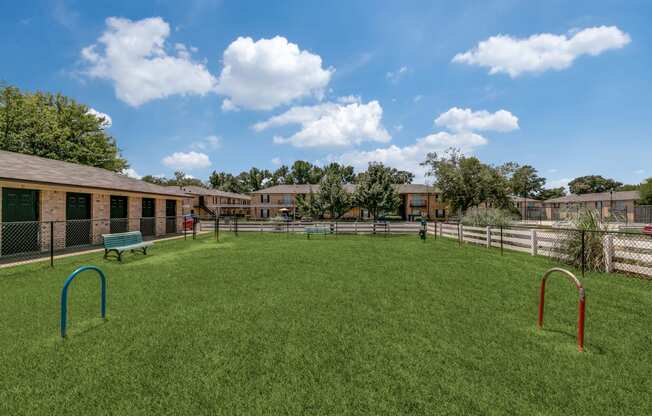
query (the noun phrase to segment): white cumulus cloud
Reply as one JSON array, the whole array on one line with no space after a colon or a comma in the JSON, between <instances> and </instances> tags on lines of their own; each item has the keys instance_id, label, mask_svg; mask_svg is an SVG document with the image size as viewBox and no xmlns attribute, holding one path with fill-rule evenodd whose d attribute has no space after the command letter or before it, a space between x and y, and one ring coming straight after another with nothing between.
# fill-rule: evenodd
<instances>
[{"instance_id":1,"label":"white cumulus cloud","mask_svg":"<svg viewBox=\"0 0 652 416\"><path fill-rule=\"evenodd\" d=\"M223 109L230 110L241 108L260 110L269 110L303 97L312 96L321 99L334 71L329 68L323 69L321 56L300 49L297 45L280 36L269 39L262 39L255 41L249 37L240 37L230 44L223 54L223 68L219 77L216 91L227 97L223 105Z\"/></svg>"},{"instance_id":2,"label":"white cumulus cloud","mask_svg":"<svg viewBox=\"0 0 652 416\"><path fill-rule=\"evenodd\" d=\"M435 124L441 127L445 127L453 131L489 131L508 132L518 129L518 118L508 111L504 110L500 110L493 113L484 110L478 111L473 111L470 109L463 109L454 107L439 115L435 120Z\"/></svg>"},{"instance_id":3,"label":"white cumulus cloud","mask_svg":"<svg viewBox=\"0 0 652 416\"><path fill-rule=\"evenodd\" d=\"M142 177L135 169L131 168L127 168L122 170L121 174L131 178L137 179L141 179Z\"/></svg>"},{"instance_id":4,"label":"white cumulus cloud","mask_svg":"<svg viewBox=\"0 0 652 416\"><path fill-rule=\"evenodd\" d=\"M211 166L211 162L209 158L205 153L192 151L188 152L176 152L164 158L162 162L166 166L175 169L186 169L205 168Z\"/></svg>"},{"instance_id":5,"label":"white cumulus cloud","mask_svg":"<svg viewBox=\"0 0 652 416\"><path fill-rule=\"evenodd\" d=\"M101 120L101 126L103 129L110 128L112 125L112 121L111 117L107 114L96 110L90 107L86 114L94 115L97 118Z\"/></svg>"},{"instance_id":6,"label":"white cumulus cloud","mask_svg":"<svg viewBox=\"0 0 652 416\"><path fill-rule=\"evenodd\" d=\"M216 80L202 63L191 60L191 52L197 49L178 43L172 48L177 55L169 54L165 44L170 32L170 25L158 16L135 21L123 18L110 17L106 19L106 30L98 39L96 43L84 48L80 54L87 65L86 74L92 78L104 79L112 81L117 97L131 106L139 106L149 101L179 94L183 95L190 94L203 95L214 90Z\"/></svg>"},{"instance_id":7,"label":"white cumulus cloud","mask_svg":"<svg viewBox=\"0 0 652 416\"><path fill-rule=\"evenodd\" d=\"M387 142L392 138L382 124L382 108L377 101L371 101L366 104L355 102L348 104L326 103L313 106L298 106L262 122L257 123L252 127L258 132L275 127L297 124L301 126L300 130L289 137L282 137L278 136L273 139L277 143L289 143L296 147L325 147L348 146L366 141Z\"/></svg>"},{"instance_id":8,"label":"white cumulus cloud","mask_svg":"<svg viewBox=\"0 0 652 416\"><path fill-rule=\"evenodd\" d=\"M598 55L608 50L622 48L631 41L630 36L615 26L602 26L588 28L564 35L557 35L548 33L536 34L524 39L514 38L508 35L497 35L480 42L476 47L466 52L455 55L453 62L486 67L490 68L489 74L505 73L514 78L525 72L542 72L548 70L561 70L570 67L575 59L582 55Z\"/></svg>"}]
</instances>

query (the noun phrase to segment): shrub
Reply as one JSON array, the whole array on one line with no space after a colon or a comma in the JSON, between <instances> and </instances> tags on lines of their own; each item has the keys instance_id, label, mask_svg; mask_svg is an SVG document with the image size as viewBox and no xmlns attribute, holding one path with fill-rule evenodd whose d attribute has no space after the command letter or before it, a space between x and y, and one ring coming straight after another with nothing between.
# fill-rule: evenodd
<instances>
[{"instance_id":1,"label":"shrub","mask_svg":"<svg viewBox=\"0 0 652 416\"><path fill-rule=\"evenodd\" d=\"M555 256L559 260L572 265L578 268L582 266L582 259L584 255L585 268L588 270L604 270L604 259L603 236L607 229L606 223L601 219L598 211L589 209L582 209L576 214L572 216L570 222L572 230L560 230L559 235L555 244Z\"/></svg>"},{"instance_id":2,"label":"shrub","mask_svg":"<svg viewBox=\"0 0 652 416\"><path fill-rule=\"evenodd\" d=\"M503 226L504 227L509 226L511 222L515 220L516 218L515 214L507 210L494 208L483 209L475 208L473 209L469 209L463 217L461 221L464 225L480 227L492 226L497 227Z\"/></svg>"}]
</instances>

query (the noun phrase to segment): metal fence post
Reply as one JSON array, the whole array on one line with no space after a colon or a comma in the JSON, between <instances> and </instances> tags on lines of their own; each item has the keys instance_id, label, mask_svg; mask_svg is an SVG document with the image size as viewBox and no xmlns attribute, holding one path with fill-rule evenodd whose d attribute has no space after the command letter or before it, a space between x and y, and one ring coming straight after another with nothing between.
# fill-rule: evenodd
<instances>
[{"instance_id":1,"label":"metal fence post","mask_svg":"<svg viewBox=\"0 0 652 416\"><path fill-rule=\"evenodd\" d=\"M585 264L586 260L585 249L585 230L581 230L581 273L584 278L585 272Z\"/></svg>"},{"instance_id":2,"label":"metal fence post","mask_svg":"<svg viewBox=\"0 0 652 416\"><path fill-rule=\"evenodd\" d=\"M503 227L501 224L500 229L500 245L501 257L503 254Z\"/></svg>"},{"instance_id":3,"label":"metal fence post","mask_svg":"<svg viewBox=\"0 0 652 416\"><path fill-rule=\"evenodd\" d=\"M54 268L54 229L53 225L54 223L52 220L50 223L50 266Z\"/></svg>"},{"instance_id":4,"label":"metal fence post","mask_svg":"<svg viewBox=\"0 0 652 416\"><path fill-rule=\"evenodd\" d=\"M216 217L216 238L218 242L219 240L219 235L220 221L219 217Z\"/></svg>"},{"instance_id":5,"label":"metal fence post","mask_svg":"<svg viewBox=\"0 0 652 416\"><path fill-rule=\"evenodd\" d=\"M193 222L192 237L194 241L196 238L196 234L197 222L193 217Z\"/></svg>"},{"instance_id":6,"label":"metal fence post","mask_svg":"<svg viewBox=\"0 0 652 416\"><path fill-rule=\"evenodd\" d=\"M238 217L235 217L235 235L237 238L238 234Z\"/></svg>"}]
</instances>

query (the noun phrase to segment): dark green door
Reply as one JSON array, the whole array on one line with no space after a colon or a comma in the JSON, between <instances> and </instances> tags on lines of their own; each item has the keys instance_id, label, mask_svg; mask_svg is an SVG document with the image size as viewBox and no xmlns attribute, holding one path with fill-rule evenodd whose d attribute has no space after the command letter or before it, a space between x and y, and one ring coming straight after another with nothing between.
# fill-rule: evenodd
<instances>
[{"instance_id":1,"label":"dark green door","mask_svg":"<svg viewBox=\"0 0 652 416\"><path fill-rule=\"evenodd\" d=\"M67 193L66 200L66 247L71 247L83 245L89 245L91 242L91 195L82 193Z\"/></svg>"},{"instance_id":2,"label":"dark green door","mask_svg":"<svg viewBox=\"0 0 652 416\"><path fill-rule=\"evenodd\" d=\"M123 196L110 196L110 232L115 233L126 232L128 229L128 212L127 197Z\"/></svg>"},{"instance_id":3,"label":"dark green door","mask_svg":"<svg viewBox=\"0 0 652 416\"><path fill-rule=\"evenodd\" d=\"M150 236L155 234L155 199L151 198L143 198L142 201L141 229L142 236Z\"/></svg>"},{"instance_id":4,"label":"dark green door","mask_svg":"<svg viewBox=\"0 0 652 416\"><path fill-rule=\"evenodd\" d=\"M0 254L5 255L32 252L40 251L40 225L38 221L39 207L38 201L39 197L39 191L23 189L2 188L2 242Z\"/></svg>"},{"instance_id":5,"label":"dark green door","mask_svg":"<svg viewBox=\"0 0 652 416\"><path fill-rule=\"evenodd\" d=\"M177 200L166 200L166 234L176 233L176 212Z\"/></svg>"}]
</instances>

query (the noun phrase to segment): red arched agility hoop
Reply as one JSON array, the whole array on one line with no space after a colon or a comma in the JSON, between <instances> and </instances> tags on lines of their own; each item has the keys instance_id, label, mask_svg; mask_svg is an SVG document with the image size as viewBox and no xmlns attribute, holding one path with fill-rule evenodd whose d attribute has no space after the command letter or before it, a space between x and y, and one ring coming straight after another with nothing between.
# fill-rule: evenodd
<instances>
[{"instance_id":1,"label":"red arched agility hoop","mask_svg":"<svg viewBox=\"0 0 652 416\"><path fill-rule=\"evenodd\" d=\"M545 286L547 278L552 274L557 272L566 276L576 287L578 291L579 297L578 326L578 348L579 352L583 352L584 348L584 334L585 312L585 301L586 299L585 290L577 277L569 271L561 268L552 268L545 273L541 281L540 295L539 312L538 327L543 328L544 307L545 295Z\"/></svg>"}]
</instances>

